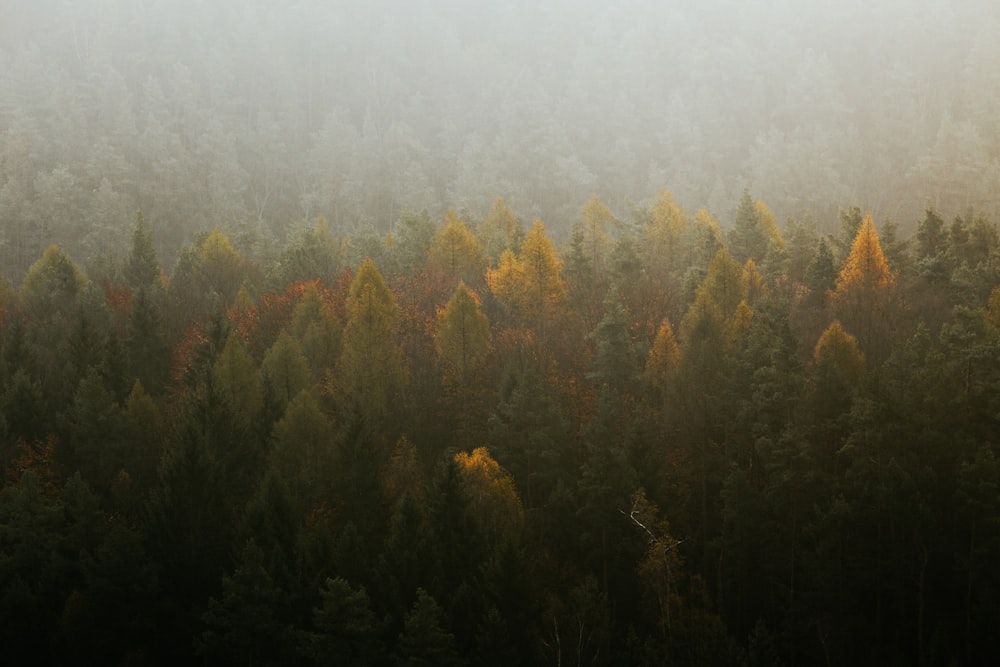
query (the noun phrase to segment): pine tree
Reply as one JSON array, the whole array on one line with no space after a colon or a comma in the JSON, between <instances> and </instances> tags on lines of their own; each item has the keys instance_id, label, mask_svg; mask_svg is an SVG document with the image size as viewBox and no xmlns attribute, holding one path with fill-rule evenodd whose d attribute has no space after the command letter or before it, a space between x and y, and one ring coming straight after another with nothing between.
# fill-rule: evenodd
<instances>
[{"instance_id":1,"label":"pine tree","mask_svg":"<svg viewBox=\"0 0 1000 667\"><path fill-rule=\"evenodd\" d=\"M748 259L759 261L763 259L767 251L769 239L763 225L761 213L748 191L744 190L738 206L733 227L729 235L729 244L734 258L739 262L744 262Z\"/></svg>"},{"instance_id":2,"label":"pine tree","mask_svg":"<svg viewBox=\"0 0 1000 667\"><path fill-rule=\"evenodd\" d=\"M151 289L157 284L160 274L160 266L154 246L152 235L144 221L142 210L136 212L135 223L132 238L132 246L124 267L124 277L130 288L135 292L142 288Z\"/></svg>"},{"instance_id":3,"label":"pine tree","mask_svg":"<svg viewBox=\"0 0 1000 667\"><path fill-rule=\"evenodd\" d=\"M400 664L409 667L455 667L464 664L456 649L455 637L443 627L444 615L438 603L424 589L418 589L416 602L406 617L404 631L399 637L398 656Z\"/></svg>"}]
</instances>

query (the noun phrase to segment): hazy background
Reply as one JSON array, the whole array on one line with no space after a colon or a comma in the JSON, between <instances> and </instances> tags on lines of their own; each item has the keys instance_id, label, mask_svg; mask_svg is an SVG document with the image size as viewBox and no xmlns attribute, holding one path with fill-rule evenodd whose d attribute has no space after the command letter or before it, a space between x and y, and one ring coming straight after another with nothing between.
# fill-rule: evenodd
<instances>
[{"instance_id":1,"label":"hazy background","mask_svg":"<svg viewBox=\"0 0 1000 667\"><path fill-rule=\"evenodd\" d=\"M835 227L838 209L858 204L909 233L928 202L949 218L970 208L996 219L1000 203L1000 28L993 0L769 1L633 2L286 2L197 0L77 0L0 2L0 270L16 281L47 244L57 242L79 257L122 255L136 208L142 207L166 262L198 230L219 226L238 238L283 239L288 229L323 213L340 233L390 231L401 210L426 208L436 219L451 205L475 221L499 193L525 219L539 218L561 239L588 197L595 193L622 218L664 186L689 210L705 206L727 225L744 187L771 207L779 219L814 220L821 231Z\"/></svg>"}]
</instances>

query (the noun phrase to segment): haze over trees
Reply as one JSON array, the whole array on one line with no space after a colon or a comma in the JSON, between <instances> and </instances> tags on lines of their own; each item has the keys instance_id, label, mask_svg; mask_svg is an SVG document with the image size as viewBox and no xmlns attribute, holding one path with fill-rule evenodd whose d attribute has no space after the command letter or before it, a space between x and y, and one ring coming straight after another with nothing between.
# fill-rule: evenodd
<instances>
[{"instance_id":1,"label":"haze over trees","mask_svg":"<svg viewBox=\"0 0 1000 667\"><path fill-rule=\"evenodd\" d=\"M134 210L142 209L168 268L196 232L222 226L238 247L283 240L322 213L337 236L385 235L405 210L428 210L436 220L451 206L467 221L482 219L498 194L527 220L541 219L559 241L570 238L579 203L596 194L616 216L625 216L665 185L690 211L704 206L729 227L745 187L768 204L776 219L814 220L821 232L834 232L840 207L856 205L899 223L908 234L928 202L941 212L972 208L995 219L998 212L997 101L1000 96L997 7L988 0L881 0L876 3L752 3L718 0L694 3L464 2L403 3L299 2L292 6L187 0L169 3L83 0L71 3L6 2L0 28L0 212L3 219L0 256L6 274L17 280L45 247L56 241L75 257L122 257Z\"/></svg>"},{"instance_id":2,"label":"haze over trees","mask_svg":"<svg viewBox=\"0 0 1000 667\"><path fill-rule=\"evenodd\" d=\"M191 0L175 3L7 3L0 13L0 646L13 664L746 665L996 664L1000 543L1000 231L997 226L995 8L989 2L843 3L824 9L714 1L683 8L639 3L300 3L287 7Z\"/></svg>"}]
</instances>

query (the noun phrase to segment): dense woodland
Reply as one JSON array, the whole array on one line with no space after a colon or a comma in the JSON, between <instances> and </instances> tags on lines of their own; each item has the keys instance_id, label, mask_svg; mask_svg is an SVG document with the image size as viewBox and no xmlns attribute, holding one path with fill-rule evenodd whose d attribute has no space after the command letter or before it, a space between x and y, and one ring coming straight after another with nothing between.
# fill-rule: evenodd
<instances>
[{"instance_id":1,"label":"dense woodland","mask_svg":"<svg viewBox=\"0 0 1000 667\"><path fill-rule=\"evenodd\" d=\"M976 215L943 216L930 207L907 241L856 208L841 211L841 231L830 236L793 222L779 226L765 203L745 192L728 231L703 208L689 214L663 189L631 218L619 219L595 196L580 207L569 244L556 246L539 220L527 225L499 197L481 220L404 213L390 236L376 241L336 237L323 217L288 240L272 262L256 258L219 230L200 232L167 273L141 212L134 220L129 253L105 273L87 276L60 246L47 247L16 288L2 289L0 559L0 642L16 663L207 664L984 664L1000 657L998 403L1000 396L1000 240L996 224Z\"/></svg>"},{"instance_id":2,"label":"dense woodland","mask_svg":"<svg viewBox=\"0 0 1000 667\"><path fill-rule=\"evenodd\" d=\"M912 665L1000 663L1000 66L998 5L990 0L703 2L263 2L207 0L0 2L0 645L10 664L475 665Z\"/></svg>"}]
</instances>

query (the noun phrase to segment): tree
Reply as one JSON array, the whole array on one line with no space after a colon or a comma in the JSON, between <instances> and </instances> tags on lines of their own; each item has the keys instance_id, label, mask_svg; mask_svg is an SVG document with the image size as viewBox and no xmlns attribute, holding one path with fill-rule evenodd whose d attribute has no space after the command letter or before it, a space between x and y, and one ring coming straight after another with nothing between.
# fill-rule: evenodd
<instances>
[{"instance_id":1,"label":"tree","mask_svg":"<svg viewBox=\"0 0 1000 667\"><path fill-rule=\"evenodd\" d=\"M236 417L241 428L249 429L257 417L263 405L263 394L260 376L256 365L237 334L233 332L228 337L222 351L217 357L213 366L213 377L214 387Z\"/></svg>"},{"instance_id":2,"label":"tree","mask_svg":"<svg viewBox=\"0 0 1000 667\"><path fill-rule=\"evenodd\" d=\"M512 478L508 472L491 456L487 448L479 446L470 453L460 452L455 455L455 461L470 510L484 530L486 539L491 549L495 549L502 543L519 543L524 526L524 511Z\"/></svg>"},{"instance_id":3,"label":"tree","mask_svg":"<svg viewBox=\"0 0 1000 667\"><path fill-rule=\"evenodd\" d=\"M335 431L333 422L322 410L313 391L302 391L292 398L283 415L274 426L272 434L274 442L269 465L289 486L298 509L304 512L332 501L332 490L335 473Z\"/></svg>"},{"instance_id":4,"label":"tree","mask_svg":"<svg viewBox=\"0 0 1000 667\"><path fill-rule=\"evenodd\" d=\"M685 211L675 202L670 192L665 189L659 189L650 213L650 219L642 232L642 247L641 251L646 267L662 281L679 268L686 250L684 243L688 228Z\"/></svg>"},{"instance_id":5,"label":"tree","mask_svg":"<svg viewBox=\"0 0 1000 667\"><path fill-rule=\"evenodd\" d=\"M284 330L267 352L261 364L261 372L265 390L270 398L283 408L303 390L311 385L311 374L308 362L296 340Z\"/></svg>"},{"instance_id":6,"label":"tree","mask_svg":"<svg viewBox=\"0 0 1000 667\"><path fill-rule=\"evenodd\" d=\"M430 251L435 235L435 226L426 210L418 212L404 211L400 216L396 226L393 248L400 266L404 271L411 271L425 264L428 260Z\"/></svg>"},{"instance_id":7,"label":"tree","mask_svg":"<svg viewBox=\"0 0 1000 667\"><path fill-rule=\"evenodd\" d=\"M733 227L729 235L729 242L733 255L738 262L744 262L748 259L752 259L758 262L764 258L768 249L769 238L765 228L761 209L755 203L748 190L744 190L738 206ZM773 223L773 215L770 219L772 228L777 231Z\"/></svg>"},{"instance_id":8,"label":"tree","mask_svg":"<svg viewBox=\"0 0 1000 667\"><path fill-rule=\"evenodd\" d=\"M498 196L491 206L486 216L480 223L477 229L477 235L487 257L491 260L497 260L505 249L516 249L524 236L521 221L513 212L501 196Z\"/></svg>"},{"instance_id":9,"label":"tree","mask_svg":"<svg viewBox=\"0 0 1000 667\"><path fill-rule=\"evenodd\" d=\"M639 376L637 358L630 334L628 317L617 289L611 288L604 301L604 316L590 336L596 348L593 369L589 376L600 387L607 387L623 396L634 391L636 382Z\"/></svg>"},{"instance_id":10,"label":"tree","mask_svg":"<svg viewBox=\"0 0 1000 667\"><path fill-rule=\"evenodd\" d=\"M519 260L524 272L524 289L529 319L534 325L538 334L543 334L546 328L546 323L556 315L564 302L566 291L561 275L561 263L551 241L548 237L541 222L536 220L521 246Z\"/></svg>"},{"instance_id":11,"label":"tree","mask_svg":"<svg viewBox=\"0 0 1000 667\"><path fill-rule=\"evenodd\" d=\"M131 248L124 267L124 276L129 287L135 292L142 288L151 289L157 284L161 269L153 243L152 234L145 223L141 209L136 212Z\"/></svg>"},{"instance_id":12,"label":"tree","mask_svg":"<svg viewBox=\"0 0 1000 667\"><path fill-rule=\"evenodd\" d=\"M371 608L371 601L364 587L355 588L342 578L328 578L320 591L322 606L313 609L313 631L305 633L300 643L300 652L314 663L320 665L376 665L382 663L383 653L379 640L381 626Z\"/></svg>"},{"instance_id":13,"label":"tree","mask_svg":"<svg viewBox=\"0 0 1000 667\"><path fill-rule=\"evenodd\" d=\"M645 368L645 376L648 382L659 391L663 392L670 386L673 375L676 371L680 358L680 350L671 325L668 319L664 318L657 332L656 336L647 356Z\"/></svg>"},{"instance_id":14,"label":"tree","mask_svg":"<svg viewBox=\"0 0 1000 667\"><path fill-rule=\"evenodd\" d=\"M605 279L607 268L607 255L610 250L611 244L610 231L619 224L610 211L596 195L590 198L581 209L579 217L574 226L574 232L580 235L583 253L590 267L590 271L595 281L599 284Z\"/></svg>"},{"instance_id":15,"label":"tree","mask_svg":"<svg viewBox=\"0 0 1000 667\"><path fill-rule=\"evenodd\" d=\"M202 654L220 659L232 659L236 657L247 664L282 664L289 658L291 638L290 630L276 615L281 606L283 594L274 584L263 564L263 552L251 539L244 547L234 572L223 576L221 598L213 597L208 600L208 606L201 619L209 627L201 636L197 646Z\"/></svg>"},{"instance_id":16,"label":"tree","mask_svg":"<svg viewBox=\"0 0 1000 667\"><path fill-rule=\"evenodd\" d=\"M362 264L352 282L347 301L347 322L344 333L340 380L345 395L351 397L370 414L381 415L388 409L390 396L403 379L400 355L395 339L398 317L398 312L393 296L373 261L367 258Z\"/></svg>"},{"instance_id":17,"label":"tree","mask_svg":"<svg viewBox=\"0 0 1000 667\"><path fill-rule=\"evenodd\" d=\"M870 213L864 216L847 256L837 278L833 299L836 312L847 328L855 333L862 348L874 360L881 360L886 352L895 290L895 278L886 261L872 217Z\"/></svg>"},{"instance_id":18,"label":"tree","mask_svg":"<svg viewBox=\"0 0 1000 667\"><path fill-rule=\"evenodd\" d=\"M429 250L429 259L432 266L450 277L459 279L469 283L479 282L483 269L482 249L474 234L451 208L445 215L444 221L432 240Z\"/></svg>"},{"instance_id":19,"label":"tree","mask_svg":"<svg viewBox=\"0 0 1000 667\"><path fill-rule=\"evenodd\" d=\"M21 284L20 293L21 303L27 312L38 317L51 317L56 314L68 312L82 293L87 283L87 279L77 266L59 246L50 245L43 254L28 270Z\"/></svg>"},{"instance_id":20,"label":"tree","mask_svg":"<svg viewBox=\"0 0 1000 667\"><path fill-rule=\"evenodd\" d=\"M435 341L438 356L445 369L445 375L464 388L471 378L471 374L483 364L490 348L490 335L489 320L480 309L477 295L460 282L447 305L438 311Z\"/></svg>"},{"instance_id":21,"label":"tree","mask_svg":"<svg viewBox=\"0 0 1000 667\"><path fill-rule=\"evenodd\" d=\"M334 313L332 306L316 281L308 284L299 301L292 313L288 330L298 343L303 354L307 360L315 381L320 381L335 365L342 351L342 325Z\"/></svg>"},{"instance_id":22,"label":"tree","mask_svg":"<svg viewBox=\"0 0 1000 667\"><path fill-rule=\"evenodd\" d=\"M130 372L133 377L139 380L146 389L154 394L158 394L166 381L170 363L169 348L166 341L166 333L160 308L147 289L141 286L134 300L132 309L129 315L125 344Z\"/></svg>"},{"instance_id":23,"label":"tree","mask_svg":"<svg viewBox=\"0 0 1000 667\"><path fill-rule=\"evenodd\" d=\"M417 590L417 598L411 610L406 617L404 631L399 635L398 655L400 663L409 667L430 667L434 666L453 667L463 664L455 646L455 637L443 627L443 613L434 598L421 588Z\"/></svg>"}]
</instances>

